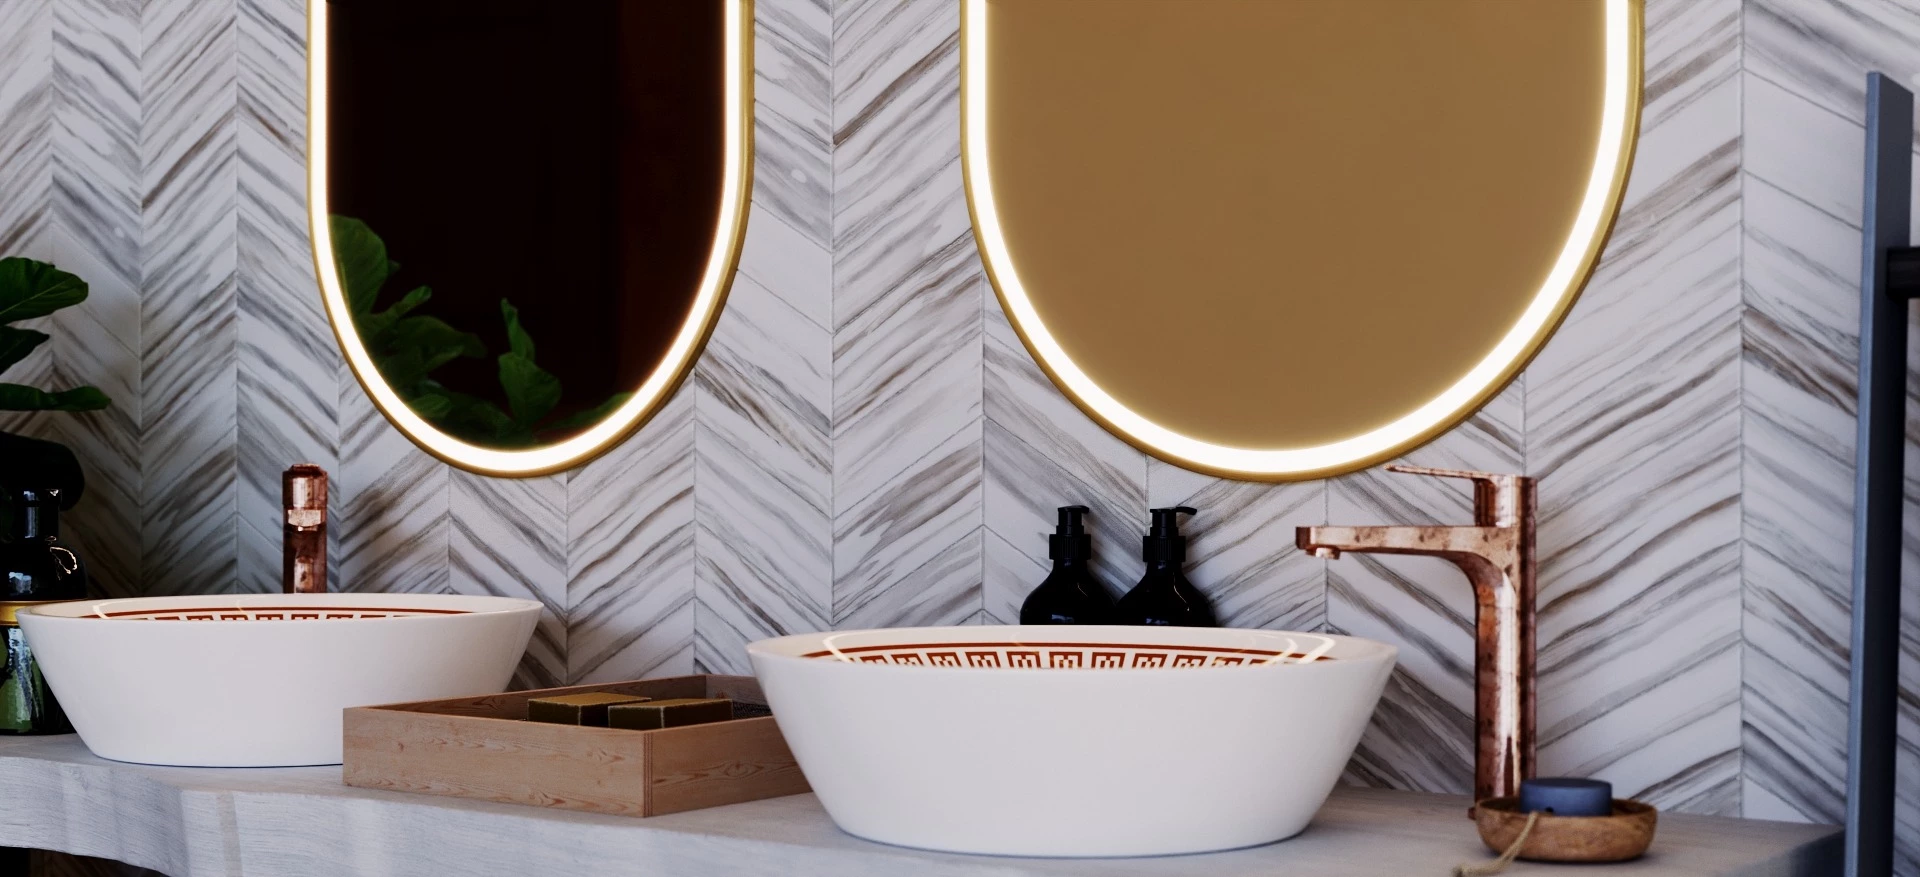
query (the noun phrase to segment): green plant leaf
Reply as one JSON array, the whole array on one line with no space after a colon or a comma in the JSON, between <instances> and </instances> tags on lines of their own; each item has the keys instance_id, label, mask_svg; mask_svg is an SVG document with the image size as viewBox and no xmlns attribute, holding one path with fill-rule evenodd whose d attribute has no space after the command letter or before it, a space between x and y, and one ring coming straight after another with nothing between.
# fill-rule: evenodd
<instances>
[{"instance_id":1,"label":"green plant leaf","mask_svg":"<svg viewBox=\"0 0 1920 877\"><path fill-rule=\"evenodd\" d=\"M385 242L361 220L333 214L330 223L336 265L352 314L357 318L370 313L380 291L396 266L388 257Z\"/></svg>"},{"instance_id":2,"label":"green plant leaf","mask_svg":"<svg viewBox=\"0 0 1920 877\"><path fill-rule=\"evenodd\" d=\"M430 300L432 293L429 287L422 286L415 289L406 294L402 299L384 312L393 315L396 319L406 315L419 306Z\"/></svg>"},{"instance_id":3,"label":"green plant leaf","mask_svg":"<svg viewBox=\"0 0 1920 877\"><path fill-rule=\"evenodd\" d=\"M507 353L499 357L499 380L506 395L514 421L521 426L529 429L548 415L559 402L561 395L561 385L558 378L535 364L531 358L515 353Z\"/></svg>"},{"instance_id":4,"label":"green plant leaf","mask_svg":"<svg viewBox=\"0 0 1920 877\"><path fill-rule=\"evenodd\" d=\"M0 383L0 410L29 411L43 410L73 412L98 410L108 407L110 400L102 391L90 386L85 386L53 393L17 384Z\"/></svg>"},{"instance_id":5,"label":"green plant leaf","mask_svg":"<svg viewBox=\"0 0 1920 877\"><path fill-rule=\"evenodd\" d=\"M410 352L416 354L424 361L430 363L429 370L459 357L484 357L486 353L484 342L476 335L458 329L436 317L422 315L406 317L396 321L381 340L381 349L398 354Z\"/></svg>"},{"instance_id":6,"label":"green plant leaf","mask_svg":"<svg viewBox=\"0 0 1920 877\"><path fill-rule=\"evenodd\" d=\"M501 306L509 341L510 352L524 357L531 363L535 358L535 347L530 335L521 324L518 311L506 299L502 299Z\"/></svg>"},{"instance_id":7,"label":"green plant leaf","mask_svg":"<svg viewBox=\"0 0 1920 877\"><path fill-rule=\"evenodd\" d=\"M24 359L37 347L49 339L47 334L32 330L13 327L0 326L0 374Z\"/></svg>"},{"instance_id":8,"label":"green plant leaf","mask_svg":"<svg viewBox=\"0 0 1920 877\"><path fill-rule=\"evenodd\" d=\"M445 407L445 412L429 419L448 434L472 443L493 447L523 447L534 443L531 431L520 426L505 412L492 402L470 395L444 389L430 381L424 383L432 388L427 395L440 400L429 404L433 408Z\"/></svg>"},{"instance_id":9,"label":"green plant leaf","mask_svg":"<svg viewBox=\"0 0 1920 877\"><path fill-rule=\"evenodd\" d=\"M428 287L420 287L408 293L401 301L382 311L375 313L357 314L354 319L355 328L369 349L377 350L388 341L386 336L393 324L430 299L432 294Z\"/></svg>"},{"instance_id":10,"label":"green plant leaf","mask_svg":"<svg viewBox=\"0 0 1920 877\"><path fill-rule=\"evenodd\" d=\"M88 295L88 285L75 275L61 270L48 263L17 257L0 259L0 325L48 315L59 309L84 302Z\"/></svg>"},{"instance_id":11,"label":"green plant leaf","mask_svg":"<svg viewBox=\"0 0 1920 877\"><path fill-rule=\"evenodd\" d=\"M557 420L540 431L547 434L570 432L586 428L598 423L627 402L633 394L629 391L612 395L600 405Z\"/></svg>"},{"instance_id":12,"label":"green plant leaf","mask_svg":"<svg viewBox=\"0 0 1920 877\"><path fill-rule=\"evenodd\" d=\"M433 421L443 418L453 410L453 403L447 396L433 393L428 393L409 400L407 404L416 414L429 421Z\"/></svg>"}]
</instances>

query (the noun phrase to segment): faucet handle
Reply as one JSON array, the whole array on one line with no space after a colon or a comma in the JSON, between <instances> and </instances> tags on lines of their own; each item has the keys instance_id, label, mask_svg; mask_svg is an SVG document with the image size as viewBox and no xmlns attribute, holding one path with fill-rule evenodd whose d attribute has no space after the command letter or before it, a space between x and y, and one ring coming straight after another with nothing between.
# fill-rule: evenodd
<instances>
[{"instance_id":1,"label":"faucet handle","mask_svg":"<svg viewBox=\"0 0 1920 877\"><path fill-rule=\"evenodd\" d=\"M1389 464L1385 470L1398 473L1467 479L1475 482L1474 501L1476 522L1483 526L1510 526L1523 518L1530 519L1532 515L1534 479L1524 475L1491 473L1476 471Z\"/></svg>"},{"instance_id":2,"label":"faucet handle","mask_svg":"<svg viewBox=\"0 0 1920 877\"><path fill-rule=\"evenodd\" d=\"M1398 473L1457 478L1493 483L1502 478L1511 478L1517 476L1467 470L1413 466L1401 464L1390 464L1384 467L1388 471Z\"/></svg>"}]
</instances>

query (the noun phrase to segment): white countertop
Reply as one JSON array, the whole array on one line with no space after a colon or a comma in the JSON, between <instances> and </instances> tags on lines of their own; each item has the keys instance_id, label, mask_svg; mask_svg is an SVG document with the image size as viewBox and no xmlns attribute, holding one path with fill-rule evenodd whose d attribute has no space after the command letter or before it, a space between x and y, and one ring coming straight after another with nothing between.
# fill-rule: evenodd
<instances>
[{"instance_id":1,"label":"white countertop","mask_svg":"<svg viewBox=\"0 0 1920 877\"><path fill-rule=\"evenodd\" d=\"M837 830L811 794L643 819L618 817L345 787L338 767L259 769L164 768L115 763L93 757L75 737L0 738L0 845L39 848L120 860L180 877L303 877L307 875L564 875L645 874L651 877L760 877L766 875L981 877L1056 875L1379 877L1383 875L1448 875L1454 863L1489 859L1465 815L1466 800L1459 797L1345 788L1338 790L1306 832L1288 841L1252 849L1196 856L1099 860L1015 859L920 852L862 841ZM1517 863L1508 875L1831 875L1839 872L1839 834L1834 827L1662 814L1652 853L1635 863L1570 868Z\"/></svg>"}]
</instances>

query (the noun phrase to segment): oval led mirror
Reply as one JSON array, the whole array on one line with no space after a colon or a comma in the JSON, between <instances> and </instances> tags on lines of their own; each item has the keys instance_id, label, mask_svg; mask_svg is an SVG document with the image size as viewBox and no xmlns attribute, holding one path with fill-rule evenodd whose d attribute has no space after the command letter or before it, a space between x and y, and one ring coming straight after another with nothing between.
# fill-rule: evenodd
<instances>
[{"instance_id":1,"label":"oval led mirror","mask_svg":"<svg viewBox=\"0 0 1920 877\"><path fill-rule=\"evenodd\" d=\"M317 269L329 318L352 370L380 410L417 445L455 466L495 475L535 475L574 466L612 446L646 421L674 392L700 353L724 302L741 245L750 190L752 0L567 0L311 0L310 8L310 216Z\"/></svg>"},{"instance_id":2,"label":"oval led mirror","mask_svg":"<svg viewBox=\"0 0 1920 877\"><path fill-rule=\"evenodd\" d=\"M1364 2L1250 2L1246 0L965 0L963 11L963 153L977 242L1006 312L1031 352L1065 394L1113 432L1152 454L1190 468L1241 479L1296 480L1349 472L1402 454L1467 418L1515 377L1558 325L1593 267L1620 204L1639 120L1642 10L1636 0Z\"/></svg>"}]
</instances>

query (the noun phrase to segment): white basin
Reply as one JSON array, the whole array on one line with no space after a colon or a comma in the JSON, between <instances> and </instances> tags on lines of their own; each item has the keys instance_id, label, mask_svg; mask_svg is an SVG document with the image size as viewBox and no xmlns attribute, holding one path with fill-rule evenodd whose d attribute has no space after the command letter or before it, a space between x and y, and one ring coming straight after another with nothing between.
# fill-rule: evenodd
<instances>
[{"instance_id":1,"label":"white basin","mask_svg":"<svg viewBox=\"0 0 1920 877\"><path fill-rule=\"evenodd\" d=\"M1390 645L1352 637L1233 629L1005 626L921 628L807 634L759 641L747 649L784 736L825 809L844 831L873 841L952 852L1038 856L1135 856L1198 852L1258 845L1290 837L1304 828L1332 790L1377 703L1398 651Z\"/></svg>"},{"instance_id":2,"label":"white basin","mask_svg":"<svg viewBox=\"0 0 1920 877\"><path fill-rule=\"evenodd\" d=\"M538 601L480 596L389 594L252 594L77 601L36 606L18 613L19 623L54 693L86 746L102 758L147 764L250 767L334 764L342 761L342 710L347 707L502 692L526 648L542 608Z\"/></svg>"}]
</instances>

